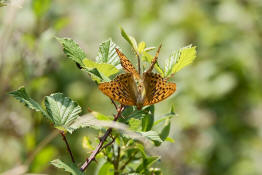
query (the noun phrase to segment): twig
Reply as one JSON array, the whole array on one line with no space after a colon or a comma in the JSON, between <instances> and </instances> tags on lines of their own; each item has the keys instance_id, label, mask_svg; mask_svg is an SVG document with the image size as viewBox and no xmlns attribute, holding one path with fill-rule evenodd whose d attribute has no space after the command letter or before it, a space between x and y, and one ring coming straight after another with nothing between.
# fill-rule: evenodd
<instances>
[{"instance_id":1,"label":"twig","mask_svg":"<svg viewBox=\"0 0 262 175\"><path fill-rule=\"evenodd\" d=\"M71 150L68 142L67 141L64 131L60 131L60 133L66 145L67 149L68 153L69 152L72 162L75 163L75 161Z\"/></svg>"},{"instance_id":2,"label":"twig","mask_svg":"<svg viewBox=\"0 0 262 175\"><path fill-rule=\"evenodd\" d=\"M83 164L80 169L82 172L85 171L85 170L93 160L95 160L96 155L102 150L103 145L107 138L111 133L112 132L112 128L108 128L106 132L100 139L100 141L96 148L92 153L86 160ZM118 108L117 113L114 118L114 122L115 121L121 116L121 112L126 108L122 105Z\"/></svg>"},{"instance_id":3,"label":"twig","mask_svg":"<svg viewBox=\"0 0 262 175\"><path fill-rule=\"evenodd\" d=\"M113 143L115 141L116 137L114 137L111 142L108 143L101 148L100 151L102 150Z\"/></svg>"},{"instance_id":4,"label":"twig","mask_svg":"<svg viewBox=\"0 0 262 175\"><path fill-rule=\"evenodd\" d=\"M132 161L135 156L137 152L136 150L129 158L125 163L125 164L121 166L120 171L124 170L127 165Z\"/></svg>"}]
</instances>

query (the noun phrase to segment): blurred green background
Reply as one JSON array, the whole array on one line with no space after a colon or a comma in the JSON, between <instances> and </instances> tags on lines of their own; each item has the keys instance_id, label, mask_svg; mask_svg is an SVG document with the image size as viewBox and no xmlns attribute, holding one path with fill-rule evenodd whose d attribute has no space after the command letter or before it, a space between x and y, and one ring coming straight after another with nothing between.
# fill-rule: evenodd
<instances>
[{"instance_id":1,"label":"blurred green background","mask_svg":"<svg viewBox=\"0 0 262 175\"><path fill-rule=\"evenodd\" d=\"M176 142L162 144L154 155L159 155L163 158L155 165L162 169L165 175L262 175L262 69L262 0L256 0L110 0L80 0L76 1L62 0L12 0L5 6L0 8L0 173L5 172L22 164L29 163L28 173L61 174L64 172L55 168L48 162L58 157L64 160L69 160L64 144L59 135L38 152L33 160L29 160L35 149L48 137L52 138L56 136L52 127L38 114L29 110L6 93L24 85L33 98L41 102L44 96L57 92L61 92L78 102L86 114L88 108L107 114L112 114L114 109L109 99L101 93L90 79L86 73L80 71L73 62L66 58L59 43L55 40L53 36L69 37L77 41L86 52L90 59L95 59L99 43L111 37L131 59L135 58L125 40L121 37L119 27L121 26L139 41L144 41L150 46L163 45L160 55L160 66L173 51L189 44L197 46L197 59L193 64L175 75L175 81L177 85L177 92L167 100L156 105L156 111L158 115L168 111L173 103L178 116L173 119L172 124L171 136ZM96 135L93 130L84 129L75 133L68 138L78 162L84 161L88 151L82 147L82 138L86 135L95 139ZM88 171L91 175L95 172L95 166L94 162Z\"/></svg>"}]
</instances>

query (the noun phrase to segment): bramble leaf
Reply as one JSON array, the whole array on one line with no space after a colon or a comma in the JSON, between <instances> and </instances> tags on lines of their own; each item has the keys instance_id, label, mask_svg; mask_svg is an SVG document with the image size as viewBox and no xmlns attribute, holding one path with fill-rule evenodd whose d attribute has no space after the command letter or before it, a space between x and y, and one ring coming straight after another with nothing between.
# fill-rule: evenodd
<instances>
[{"instance_id":1,"label":"bramble leaf","mask_svg":"<svg viewBox=\"0 0 262 175\"><path fill-rule=\"evenodd\" d=\"M78 167L75 164L71 163L67 164L60 160L60 159L56 159L50 162L53 166L54 166L58 168L64 169L67 172L71 173L73 175L84 175L84 173L80 171Z\"/></svg>"},{"instance_id":2,"label":"bramble leaf","mask_svg":"<svg viewBox=\"0 0 262 175\"><path fill-rule=\"evenodd\" d=\"M97 63L105 63L110 64L114 66L119 69L121 69L120 60L117 53L116 52L115 48L121 49L120 48L120 47L115 44L110 38L109 40L102 42L99 46L99 50L98 54L96 58Z\"/></svg>"},{"instance_id":3,"label":"bramble leaf","mask_svg":"<svg viewBox=\"0 0 262 175\"><path fill-rule=\"evenodd\" d=\"M138 52L138 48L137 43L135 39L136 38L132 38L134 37L128 35L124 30L122 27L120 28L122 37L128 42L135 51L136 52Z\"/></svg>"},{"instance_id":4,"label":"bramble leaf","mask_svg":"<svg viewBox=\"0 0 262 175\"><path fill-rule=\"evenodd\" d=\"M107 77L111 77L110 76L115 74L119 72L119 71L116 67L111 64L103 63L97 63L93 61L86 58L84 58L82 62L83 62L84 65L83 68L86 69L90 71L90 69L97 69L97 70L99 73L98 78L100 74L100 76L101 78L106 81L110 81L111 80Z\"/></svg>"},{"instance_id":5,"label":"bramble leaf","mask_svg":"<svg viewBox=\"0 0 262 175\"><path fill-rule=\"evenodd\" d=\"M75 102L69 98L64 96L62 93L55 93L45 97L45 104L47 112L49 115L56 128L63 131L68 130L73 121L79 117L79 113L81 113L81 107Z\"/></svg>"},{"instance_id":6,"label":"bramble leaf","mask_svg":"<svg viewBox=\"0 0 262 175\"><path fill-rule=\"evenodd\" d=\"M190 64L195 60L196 56L196 46L188 45L190 46L187 46L174 53L169 57L168 61L165 66L165 77L171 76L172 75L179 71L186 66Z\"/></svg>"},{"instance_id":7,"label":"bramble leaf","mask_svg":"<svg viewBox=\"0 0 262 175\"><path fill-rule=\"evenodd\" d=\"M86 58L87 57L85 53L79 46L76 42L69 38L60 38L56 37L57 40L62 44L64 53L68 56L67 57L71 59L77 63L82 67L84 66L83 62L82 62L84 58Z\"/></svg>"},{"instance_id":8,"label":"bramble leaf","mask_svg":"<svg viewBox=\"0 0 262 175\"><path fill-rule=\"evenodd\" d=\"M43 109L40 105L40 104L36 102L36 101L29 97L24 87L22 87L17 90L10 92L8 93L11 95L22 103L29 108L34 110L38 112L40 112L46 117L50 119L47 113Z\"/></svg>"}]
</instances>

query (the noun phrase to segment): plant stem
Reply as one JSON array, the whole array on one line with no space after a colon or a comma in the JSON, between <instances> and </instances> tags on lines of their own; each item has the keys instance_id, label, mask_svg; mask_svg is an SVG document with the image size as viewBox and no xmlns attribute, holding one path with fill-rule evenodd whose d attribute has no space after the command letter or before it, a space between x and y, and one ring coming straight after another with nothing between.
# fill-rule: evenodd
<instances>
[{"instance_id":1,"label":"plant stem","mask_svg":"<svg viewBox=\"0 0 262 175\"><path fill-rule=\"evenodd\" d=\"M117 155L115 156L114 165L114 175L119 175L119 166L120 154L121 148L122 147L118 146L117 151Z\"/></svg>"},{"instance_id":2,"label":"plant stem","mask_svg":"<svg viewBox=\"0 0 262 175\"><path fill-rule=\"evenodd\" d=\"M100 141L96 148L86 160L83 164L80 169L83 172L88 167L91 162L95 160L96 155L102 150L103 147L104 149L103 145L106 140L111 133L112 132L112 128L108 128L106 132L100 139ZM123 105L121 105L117 110L117 114L115 115L114 120L115 121L120 117L123 110L125 109Z\"/></svg>"},{"instance_id":3,"label":"plant stem","mask_svg":"<svg viewBox=\"0 0 262 175\"><path fill-rule=\"evenodd\" d=\"M69 152L72 162L75 163L75 161L71 150L68 142L67 141L64 131L60 131L60 133L66 145L67 149L68 153Z\"/></svg>"},{"instance_id":4,"label":"plant stem","mask_svg":"<svg viewBox=\"0 0 262 175\"><path fill-rule=\"evenodd\" d=\"M124 170L127 165L131 162L137 153L137 151L133 153L125 163L122 167L121 165L120 171Z\"/></svg>"},{"instance_id":5,"label":"plant stem","mask_svg":"<svg viewBox=\"0 0 262 175\"><path fill-rule=\"evenodd\" d=\"M136 52L136 54L138 62L138 70L139 76L141 72L140 59L139 53Z\"/></svg>"}]
</instances>

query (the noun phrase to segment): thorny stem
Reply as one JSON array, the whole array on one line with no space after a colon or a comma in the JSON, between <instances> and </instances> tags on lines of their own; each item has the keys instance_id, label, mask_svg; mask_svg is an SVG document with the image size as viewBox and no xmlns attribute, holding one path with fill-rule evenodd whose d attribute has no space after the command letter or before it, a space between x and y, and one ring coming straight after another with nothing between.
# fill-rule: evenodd
<instances>
[{"instance_id":1,"label":"thorny stem","mask_svg":"<svg viewBox=\"0 0 262 175\"><path fill-rule=\"evenodd\" d=\"M68 142L67 141L64 131L60 131L60 133L66 145L67 149L68 153L69 152L72 162L75 163L75 161L71 150Z\"/></svg>"},{"instance_id":2,"label":"thorny stem","mask_svg":"<svg viewBox=\"0 0 262 175\"><path fill-rule=\"evenodd\" d=\"M81 171L83 172L88 167L91 162L95 160L96 155L102 150L103 147L104 149L103 145L106 140L111 133L112 132L112 128L108 128L106 132L100 139L100 141L96 148L86 160L81 167L80 170ZM118 109L117 107L117 113L114 118L114 122L115 121L120 117L122 112L125 108L122 104Z\"/></svg>"}]
</instances>

